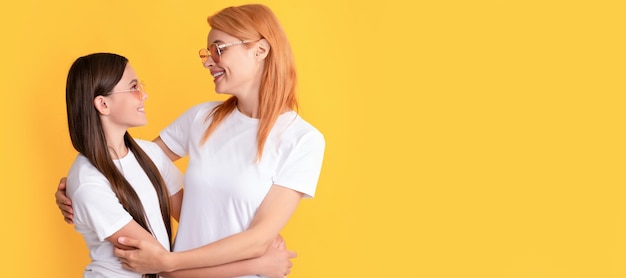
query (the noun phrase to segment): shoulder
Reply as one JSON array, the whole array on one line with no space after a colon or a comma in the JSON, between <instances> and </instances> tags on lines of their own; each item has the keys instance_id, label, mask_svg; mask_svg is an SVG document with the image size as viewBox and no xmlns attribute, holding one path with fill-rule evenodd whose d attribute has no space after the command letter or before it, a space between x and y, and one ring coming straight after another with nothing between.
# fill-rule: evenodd
<instances>
[{"instance_id":1,"label":"shoulder","mask_svg":"<svg viewBox=\"0 0 626 278\"><path fill-rule=\"evenodd\" d=\"M279 122L279 132L283 140L294 141L302 143L302 142L314 144L319 144L324 145L325 143L324 135L314 126L310 123L305 120L299 115L295 112L289 112L282 115Z\"/></svg>"},{"instance_id":2,"label":"shoulder","mask_svg":"<svg viewBox=\"0 0 626 278\"><path fill-rule=\"evenodd\" d=\"M300 115L295 112L290 112L293 114L288 115L287 120L292 122L289 129L294 133L298 134L300 136L314 137L323 141L324 137L320 130L304 119Z\"/></svg>"},{"instance_id":3,"label":"shoulder","mask_svg":"<svg viewBox=\"0 0 626 278\"><path fill-rule=\"evenodd\" d=\"M91 164L91 163L84 155L78 154L70 168L70 171L67 178L71 178L79 183L80 183L86 180L92 179L99 176L103 176L97 168Z\"/></svg>"},{"instance_id":4,"label":"shoulder","mask_svg":"<svg viewBox=\"0 0 626 278\"><path fill-rule=\"evenodd\" d=\"M166 155L161 148L155 143L154 142L141 139L135 139L136 142L139 147L155 162L163 160L165 158L167 158Z\"/></svg>"},{"instance_id":5,"label":"shoulder","mask_svg":"<svg viewBox=\"0 0 626 278\"><path fill-rule=\"evenodd\" d=\"M79 154L74 161L67 176L67 193L69 197L73 199L73 195L82 187L88 187L95 188L96 186L100 186L109 187L109 182L100 171L91 164L87 158Z\"/></svg>"},{"instance_id":6,"label":"shoulder","mask_svg":"<svg viewBox=\"0 0 626 278\"><path fill-rule=\"evenodd\" d=\"M140 147L146 152L153 151L160 148L156 143L142 139L135 139L135 141L138 145Z\"/></svg>"}]
</instances>

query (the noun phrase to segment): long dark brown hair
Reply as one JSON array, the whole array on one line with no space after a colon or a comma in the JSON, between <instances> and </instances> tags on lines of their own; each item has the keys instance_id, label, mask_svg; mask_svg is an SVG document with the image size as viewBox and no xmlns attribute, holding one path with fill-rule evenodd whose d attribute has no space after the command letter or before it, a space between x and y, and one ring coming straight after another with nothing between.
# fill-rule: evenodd
<instances>
[{"instance_id":1,"label":"long dark brown hair","mask_svg":"<svg viewBox=\"0 0 626 278\"><path fill-rule=\"evenodd\" d=\"M112 90L122 77L128 62L127 58L116 54L108 53L95 53L78 58L72 65L68 74L66 86L66 102L69 133L74 148L88 159L107 179L110 183L113 191L126 211L128 211L135 221L150 233L152 232L141 202L136 192L116 166L109 152L98 110L94 106L94 97L110 95ZM159 200L161 213L170 241L170 250L172 239L169 196L165 183L156 166L143 150L138 145L127 131L124 136L124 142L127 148L132 152L154 186ZM142 277L157 277L157 274L147 274Z\"/></svg>"}]
</instances>

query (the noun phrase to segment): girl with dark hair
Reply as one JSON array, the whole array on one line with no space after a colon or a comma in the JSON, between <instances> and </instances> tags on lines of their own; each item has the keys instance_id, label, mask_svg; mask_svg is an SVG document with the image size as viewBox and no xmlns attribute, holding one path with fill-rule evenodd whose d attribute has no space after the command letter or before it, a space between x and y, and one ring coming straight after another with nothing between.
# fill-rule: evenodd
<instances>
[{"instance_id":1,"label":"girl with dark hair","mask_svg":"<svg viewBox=\"0 0 626 278\"><path fill-rule=\"evenodd\" d=\"M113 246L121 246L116 242L119 236L135 236L170 250L171 228L170 215L178 219L182 197L182 175L155 143L133 139L126 129L147 124L143 105L147 95L135 72L125 57L110 53L96 53L78 58L72 65L68 74L66 86L66 101L69 132L73 146L79 153L70 169L67 179L67 195L73 200L75 229L82 234L90 251L91 262L84 271L84 277L140 277L140 274L123 269L119 261L113 254ZM142 277L157 277L154 273Z\"/></svg>"}]
</instances>

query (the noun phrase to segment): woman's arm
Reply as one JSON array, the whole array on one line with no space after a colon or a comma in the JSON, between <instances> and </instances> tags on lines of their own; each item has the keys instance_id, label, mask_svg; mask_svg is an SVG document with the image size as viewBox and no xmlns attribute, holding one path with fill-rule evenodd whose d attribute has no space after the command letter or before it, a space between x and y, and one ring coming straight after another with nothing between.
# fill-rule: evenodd
<instances>
[{"instance_id":1,"label":"woman's arm","mask_svg":"<svg viewBox=\"0 0 626 278\"><path fill-rule=\"evenodd\" d=\"M215 278L228 278L236 276L250 275L259 274L265 277L277 278L281 278L290 273L292 265L290 259L295 258L297 253L286 250L283 238L279 236L274 241L262 257L245 260L211 267L183 270L167 273L159 273L162 277L171 278L195 278L193 277L204 278L208 277Z\"/></svg>"},{"instance_id":2,"label":"woman's arm","mask_svg":"<svg viewBox=\"0 0 626 278\"><path fill-rule=\"evenodd\" d=\"M226 263L259 257L265 252L287 222L297 207L302 197L303 193L278 185L273 185L260 206L248 229L242 232L198 248L181 252L168 252L154 246L151 242L133 240L132 238L119 238L122 244L136 248L135 250L124 250L116 248L115 255L126 262L130 270L147 273L170 272L178 270L219 265Z\"/></svg>"},{"instance_id":3,"label":"woman's arm","mask_svg":"<svg viewBox=\"0 0 626 278\"><path fill-rule=\"evenodd\" d=\"M55 194L56 203L59 208L60 209L65 221L69 224L73 224L73 211L72 204L71 200L67 197L66 192L66 177L62 177L59 183L58 188Z\"/></svg>"},{"instance_id":4,"label":"woman's arm","mask_svg":"<svg viewBox=\"0 0 626 278\"><path fill-rule=\"evenodd\" d=\"M184 189L181 189L180 191L170 197L170 216L174 218L177 221L179 221L181 209L183 198L184 193Z\"/></svg>"},{"instance_id":5,"label":"woman's arm","mask_svg":"<svg viewBox=\"0 0 626 278\"><path fill-rule=\"evenodd\" d=\"M160 135L153 140L154 143L156 143L170 159L173 162L181 158L180 156L176 154L164 143L160 137Z\"/></svg>"}]
</instances>

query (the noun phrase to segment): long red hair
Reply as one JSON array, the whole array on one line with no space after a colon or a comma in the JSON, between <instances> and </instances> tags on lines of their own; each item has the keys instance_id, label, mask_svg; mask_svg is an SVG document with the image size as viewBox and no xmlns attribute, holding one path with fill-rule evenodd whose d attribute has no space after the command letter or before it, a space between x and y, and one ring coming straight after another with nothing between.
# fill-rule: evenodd
<instances>
[{"instance_id":1,"label":"long red hair","mask_svg":"<svg viewBox=\"0 0 626 278\"><path fill-rule=\"evenodd\" d=\"M278 19L268 7L258 4L252 4L226 8L211 16L207 20L211 28L225 32L241 40L257 40L262 37L270 44L270 51L266 58L259 90L259 125L257 133L257 147L256 162L261 159L265 143L270 132L280 114L285 111L297 109L296 87L297 79L293 54L287 37ZM202 140L203 144L223 120L236 108L237 98L233 96L214 108L206 119L213 118L211 123L205 132Z\"/></svg>"}]
</instances>

